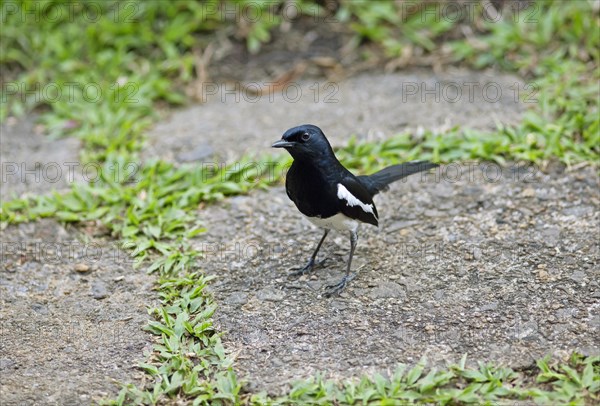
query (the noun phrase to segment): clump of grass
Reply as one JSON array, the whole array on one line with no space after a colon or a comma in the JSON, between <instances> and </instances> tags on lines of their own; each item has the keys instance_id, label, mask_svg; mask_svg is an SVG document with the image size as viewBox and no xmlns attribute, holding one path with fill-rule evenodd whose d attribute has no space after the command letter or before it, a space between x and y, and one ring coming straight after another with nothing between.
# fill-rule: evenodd
<instances>
[{"instance_id":1,"label":"clump of grass","mask_svg":"<svg viewBox=\"0 0 600 406\"><path fill-rule=\"evenodd\" d=\"M502 127L495 132L485 133L466 130L457 138L454 131L447 136L425 139L426 144L438 143L432 147L440 152L451 146L454 152L448 151L445 156L454 160L476 158L502 162L509 160L526 161L543 164L551 160L558 160L568 165L584 161L596 163L600 160L600 120L598 84L600 77L600 36L587 34L600 32L599 9L586 1L545 1L533 2L527 7L516 2L509 2L491 17L487 15L492 4L472 4L468 7L459 5L451 7L444 3L430 2L410 4L388 2L344 1L339 12L342 18L350 21L358 36L380 45L392 57L400 57L407 48L412 55L424 54L447 63L464 64L475 69L492 68L516 72L533 81L533 89L537 102L528 109L520 126L506 128Z\"/></svg>"},{"instance_id":2,"label":"clump of grass","mask_svg":"<svg viewBox=\"0 0 600 406\"><path fill-rule=\"evenodd\" d=\"M272 161L266 158L242 161L227 165L185 165L180 167L161 161L154 161L146 164L122 180L111 176L113 171L108 170L110 163L106 163L101 171L102 177L92 184L75 184L70 191L64 194L55 193L45 196L26 197L3 203L0 212L0 227L4 229L9 224L49 217L53 217L66 222L77 222L97 220L108 227L114 237L122 241L124 246L131 249L139 265L153 252L161 255L148 267L149 272L158 271L162 274L171 274L187 269L199 253L189 248L188 240L205 231L197 221L195 212L200 204L210 203L228 196L245 193L254 188L264 188L280 181L279 174L287 161Z\"/></svg>"},{"instance_id":3,"label":"clump of grass","mask_svg":"<svg viewBox=\"0 0 600 406\"><path fill-rule=\"evenodd\" d=\"M539 359L533 373L537 375L534 381L525 374L508 368L479 362L477 368L466 367L466 355L462 358L461 362L446 369L426 368L426 359L422 359L419 363L410 369L405 364L400 364L391 376L374 375L373 377L363 377L360 381L350 380L339 383L329 380L325 380L320 376L296 383L287 396L271 400L264 394L250 398L259 405L272 404L289 405L300 404L313 405L332 404L355 405L392 405L435 404L443 405L466 404L486 405L507 404L511 401L531 399L538 404L571 404L576 405L591 404L600 400L600 357L583 357L575 352L567 363L550 362L549 358ZM542 383L547 384L547 390L538 387Z\"/></svg>"},{"instance_id":4,"label":"clump of grass","mask_svg":"<svg viewBox=\"0 0 600 406\"><path fill-rule=\"evenodd\" d=\"M241 386L231 368L234 361L225 354L220 338L212 323L212 316L216 308L215 303L205 289L211 278L198 273L192 273L169 278L161 278L159 285L161 301L160 307L148 309L154 320L147 325L146 330L160 338L145 362L140 363L139 367L148 374L150 381L141 388L131 385L124 386L116 399L104 403L111 405L138 404L156 404L169 398L194 399L193 405L224 404L236 404L241 391Z\"/></svg>"},{"instance_id":5,"label":"clump of grass","mask_svg":"<svg viewBox=\"0 0 600 406\"><path fill-rule=\"evenodd\" d=\"M191 1L165 2L102 2L91 5L63 1L33 2L22 1L7 2L0 54L0 64L5 68L5 88L8 95L0 105L0 120L11 114L22 114L38 106L50 107L40 118L51 136L73 135L84 140L83 160L94 162L132 160L142 144L144 131L156 116L156 102L180 104L186 101L184 89L195 80L195 52L204 49L215 31L243 35L251 52L259 51L261 43L270 40L270 32L285 21L277 12L285 8L284 1L260 2L245 0L230 3L213 0L202 3ZM450 63L463 63L475 68L495 67L520 73L533 80L539 92L537 104L527 112L521 126L489 133L500 140L495 144L510 143L514 148L500 148L498 153L483 154L481 158L499 161L505 159L533 161L557 159L568 164L585 160L595 162L600 154L597 82L600 78L598 66L600 42L598 35L586 35L600 29L598 12L590 2L536 2L523 9L512 2L500 11L502 19L485 17L488 9L480 4L468 10L457 8L458 17L442 3L409 4L390 2L340 1L335 16L346 22L359 38L366 39L382 46L391 59L410 49L412 54L425 53ZM326 13L324 9L313 1L298 2L297 9L313 15ZM470 159L469 150L460 145L452 159ZM257 19L243 18L250 9L262 17ZM224 9L238 13L237 17L228 19ZM436 137L440 150L445 148L445 139ZM463 133L463 141L468 145L474 137ZM57 18L34 18L48 14Z\"/></svg>"},{"instance_id":6,"label":"clump of grass","mask_svg":"<svg viewBox=\"0 0 600 406\"><path fill-rule=\"evenodd\" d=\"M96 162L113 161L132 156L141 148L144 131L156 117L156 103L182 104L187 100L185 89L195 78L195 54L206 48L216 32L246 38L250 51L257 52L262 43L270 39L270 30L282 21L275 13L283 1L270 2L209 0L200 2L190 0L174 1L104 1L88 3L65 0L31 1L23 0L10 0L2 4L2 39L0 43L0 64L3 68L4 96L0 107L0 121L11 115L22 115L38 107L45 107L40 120L50 136L76 136L84 141L83 160ZM250 12L259 14L261 18L255 21L243 17Z\"/></svg>"}]
</instances>

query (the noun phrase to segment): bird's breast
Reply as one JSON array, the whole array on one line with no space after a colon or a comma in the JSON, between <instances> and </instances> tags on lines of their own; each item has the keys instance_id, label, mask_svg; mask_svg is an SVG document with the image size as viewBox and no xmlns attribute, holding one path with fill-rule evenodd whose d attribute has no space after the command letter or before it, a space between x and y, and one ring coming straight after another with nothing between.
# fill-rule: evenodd
<instances>
[{"instance_id":1,"label":"bird's breast","mask_svg":"<svg viewBox=\"0 0 600 406\"><path fill-rule=\"evenodd\" d=\"M337 205L338 207L336 192L327 181L322 173L309 166L303 165L296 165L295 162L287 173L286 182L286 192L301 213L308 217L313 217L328 218L338 213Z\"/></svg>"},{"instance_id":2,"label":"bird's breast","mask_svg":"<svg viewBox=\"0 0 600 406\"><path fill-rule=\"evenodd\" d=\"M317 217L313 217L305 216L310 222L318 227L326 229L332 229L343 232L346 231L350 231L354 233L358 230L359 222L346 216L342 213L338 213L330 217L325 218Z\"/></svg>"}]
</instances>

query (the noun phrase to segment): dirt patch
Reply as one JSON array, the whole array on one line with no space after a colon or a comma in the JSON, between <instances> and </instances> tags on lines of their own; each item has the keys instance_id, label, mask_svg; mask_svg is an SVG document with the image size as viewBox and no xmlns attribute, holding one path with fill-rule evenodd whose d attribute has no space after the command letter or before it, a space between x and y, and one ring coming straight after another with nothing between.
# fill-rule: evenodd
<instances>
[{"instance_id":1,"label":"dirt patch","mask_svg":"<svg viewBox=\"0 0 600 406\"><path fill-rule=\"evenodd\" d=\"M291 379L311 376L320 369L330 377L346 377L391 369L399 362L413 363L426 354L434 364L454 361L467 352L472 360L497 360L513 366L526 365L544 353L575 350L597 354L600 325L598 271L598 178L594 171L516 176L509 169L496 183L483 178L481 170L457 180L448 166L439 178L416 176L376 198L382 227L362 229L353 268L359 274L340 298L323 299L323 286L340 279L349 249L348 236L332 233L321 252L330 259L325 267L301 279L287 279L288 268L304 264L321 233L301 218L281 187L234 198L198 212L209 231L194 242L206 255L201 268L219 277L212 286L219 306L216 319L229 351L237 357L236 368L252 390L284 391ZM257 58L248 58L219 45L230 56L208 68L216 87L205 88L206 103L177 111L150 131L143 158L160 157L171 161L234 160L246 153L264 154L285 129L305 122L320 125L334 145L344 145L351 133L364 140L382 140L402 130L441 129L457 125L479 129L493 129L497 123L518 123L526 106L514 98L527 93L524 82L512 75L451 69L440 73L422 69L385 75L383 67L342 80L324 57L339 60L346 73L361 63L359 52L337 53L350 39L344 34L316 30L278 35ZM134 367L153 339L141 329L147 321L146 307L154 302L153 280L141 270L133 270L125 254L111 241L85 228L65 227L54 221L42 221L3 229L0 280L0 371L2 404L88 404L118 392L113 380L138 383L142 374ZM44 193L69 187L71 165L78 164L79 141L71 138L49 140L35 128L35 116L1 126L2 200L28 193ZM282 89L260 96L240 90L241 86L263 86L303 61L309 63L306 73ZM83 175L82 166L75 166L75 180Z\"/></svg>"},{"instance_id":2,"label":"dirt patch","mask_svg":"<svg viewBox=\"0 0 600 406\"><path fill-rule=\"evenodd\" d=\"M300 124L310 123L320 126L334 145L346 145L349 135L355 134L361 140L382 140L402 130L438 130L460 126L476 129L494 129L498 123L515 124L519 122L522 112L527 105L518 101L517 93L524 91L525 84L514 76L492 72L483 73L453 69L437 74L426 70L392 74L362 74L340 82L317 80L303 80L291 83L288 87L260 96L235 91L235 84L215 84L206 104L193 106L175 112L166 120L158 124L148 133L149 141L144 153L145 158L157 157L176 162L207 160L213 154L226 161L235 160L245 153L266 153L273 142L287 129Z\"/></svg>"},{"instance_id":3,"label":"dirt patch","mask_svg":"<svg viewBox=\"0 0 600 406\"><path fill-rule=\"evenodd\" d=\"M394 184L390 191L375 198L381 220L379 229L366 226L361 229L353 270L359 274L340 298L323 298L323 287L341 279L349 247L348 235L332 234L326 241L320 257L328 257L330 262L310 276L288 280L288 269L305 263L322 233L302 218L281 188L230 199L199 213L209 231L196 245L208 253L201 267L219 278L212 286L218 302L217 325L226 332L224 339L230 352L237 355L236 367L251 389L282 393L292 379L308 377L319 371L336 378L393 370L398 362L415 363L425 354L433 364L444 364L468 354L471 360L497 361L513 367L530 365L535 359L549 353L561 357L574 350L598 355L600 326L599 246L597 225L599 220L598 177L592 168L575 172L544 174L530 168L497 172L498 167L462 165L462 173L452 166L442 167L435 175L415 175L406 182Z\"/></svg>"},{"instance_id":4,"label":"dirt patch","mask_svg":"<svg viewBox=\"0 0 600 406\"><path fill-rule=\"evenodd\" d=\"M141 329L149 319L145 308L155 302L152 277L146 275L143 269L134 270L127 252L120 249L119 242L105 238L101 227L91 224L78 228L64 226L51 219L6 228L2 231L0 257L0 396L3 405L32 404L91 404L107 397L116 397L119 387L116 381L127 383L143 375L135 366L144 358L143 352L150 349L152 337ZM35 124L36 116L32 115L25 120L10 120L1 127L2 200L26 194L41 194L68 189L73 182L85 180L86 173L78 158L80 142L74 138L50 139ZM96 166L92 165L87 175L93 176Z\"/></svg>"},{"instance_id":5,"label":"dirt patch","mask_svg":"<svg viewBox=\"0 0 600 406\"><path fill-rule=\"evenodd\" d=\"M314 274L295 280L287 277L290 268L304 264L322 234L301 217L281 187L233 198L198 213L209 231L196 241L196 248L207 252L201 268L219 277L212 286L219 306L216 316L229 351L237 357L236 367L251 389L282 394L293 379L312 376L318 370L335 379L391 370L400 362L415 363L425 354L433 365L456 361L466 352L471 360L497 361L514 367L529 366L533 360L550 352L560 357L575 349L587 354L598 354L600 291L598 280L599 246L595 238L599 218L598 177L592 169L544 174L533 168L503 168L465 164L447 166L427 177L417 175L375 199L382 220L380 228L362 227L353 268L359 275L340 298L325 299L322 295L324 286L340 280L349 249L348 235L330 234L321 255L330 261ZM153 129L145 154L177 162L221 159L230 162L245 153L262 154L288 128L306 122L320 125L334 145L344 145L350 133L367 140L382 140L401 130L442 129L456 125L478 129L494 129L497 123L516 124L527 105L515 101L515 89L524 89L525 84L514 76L453 70L440 73L425 71L391 74L362 74L337 83L336 103L315 100L310 80L298 81L303 97L292 103L276 92L272 102L266 97L249 103L242 94L217 94L205 104L178 111ZM458 85L463 96L452 102L449 90ZM501 98L492 102L492 93L482 94L483 89L500 89ZM476 89L470 99L469 88Z\"/></svg>"},{"instance_id":6,"label":"dirt patch","mask_svg":"<svg viewBox=\"0 0 600 406\"><path fill-rule=\"evenodd\" d=\"M59 191L67 189L71 183L84 179L84 167L79 160L80 141L72 138L51 139L44 135L42 126L36 125L37 115L32 115L25 119L18 119L10 118L4 124L0 125L0 172L2 191L0 199L5 201L21 196L26 193L45 193L55 190ZM95 176L94 172L97 165L91 164L87 168L90 176Z\"/></svg>"},{"instance_id":7,"label":"dirt patch","mask_svg":"<svg viewBox=\"0 0 600 406\"><path fill-rule=\"evenodd\" d=\"M151 349L151 336L142 330L148 319L146 307L156 301L151 278L141 270L134 270L127 253L119 249L116 242L94 237L71 227L64 227L54 221L44 220L38 222L9 227L2 233L2 269L0 273L0 353L1 396L3 405L32 404L92 404L106 397L115 397L119 389L117 381L127 383L143 375L135 366L143 359L143 352Z\"/></svg>"}]
</instances>

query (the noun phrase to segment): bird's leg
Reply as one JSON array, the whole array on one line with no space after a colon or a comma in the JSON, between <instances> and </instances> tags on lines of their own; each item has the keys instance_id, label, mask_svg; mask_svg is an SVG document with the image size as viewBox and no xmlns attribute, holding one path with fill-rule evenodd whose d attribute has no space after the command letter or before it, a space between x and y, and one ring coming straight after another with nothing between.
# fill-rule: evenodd
<instances>
[{"instance_id":1,"label":"bird's leg","mask_svg":"<svg viewBox=\"0 0 600 406\"><path fill-rule=\"evenodd\" d=\"M292 273L291 272L291 276L298 276L303 275L311 271L316 265L320 265L324 263L325 259L320 262L315 263L316 257L325 239L329 232L329 229L325 229L324 233L320 240L309 261L303 268L295 268L299 270Z\"/></svg>"},{"instance_id":2,"label":"bird's leg","mask_svg":"<svg viewBox=\"0 0 600 406\"><path fill-rule=\"evenodd\" d=\"M329 297L335 294L338 294L344 289L348 282L352 280L356 275L350 275L351 264L355 248L357 244L358 236L356 231L352 231L350 236L351 240L351 245L348 263L347 264L346 274L338 284L332 285L328 285L326 288L327 290L325 294L326 297Z\"/></svg>"}]
</instances>

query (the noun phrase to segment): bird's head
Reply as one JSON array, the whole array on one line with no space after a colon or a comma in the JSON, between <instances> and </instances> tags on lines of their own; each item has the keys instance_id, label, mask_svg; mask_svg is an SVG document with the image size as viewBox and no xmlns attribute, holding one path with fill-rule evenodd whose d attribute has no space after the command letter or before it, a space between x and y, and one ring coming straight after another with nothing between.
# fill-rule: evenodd
<instances>
[{"instance_id":1,"label":"bird's head","mask_svg":"<svg viewBox=\"0 0 600 406\"><path fill-rule=\"evenodd\" d=\"M294 158L299 159L306 157L314 157L322 155L333 155L333 151L327 139L322 131L319 127L308 124L295 127L288 130L283 134L282 138L273 144L272 147L277 148L285 148Z\"/></svg>"}]
</instances>

